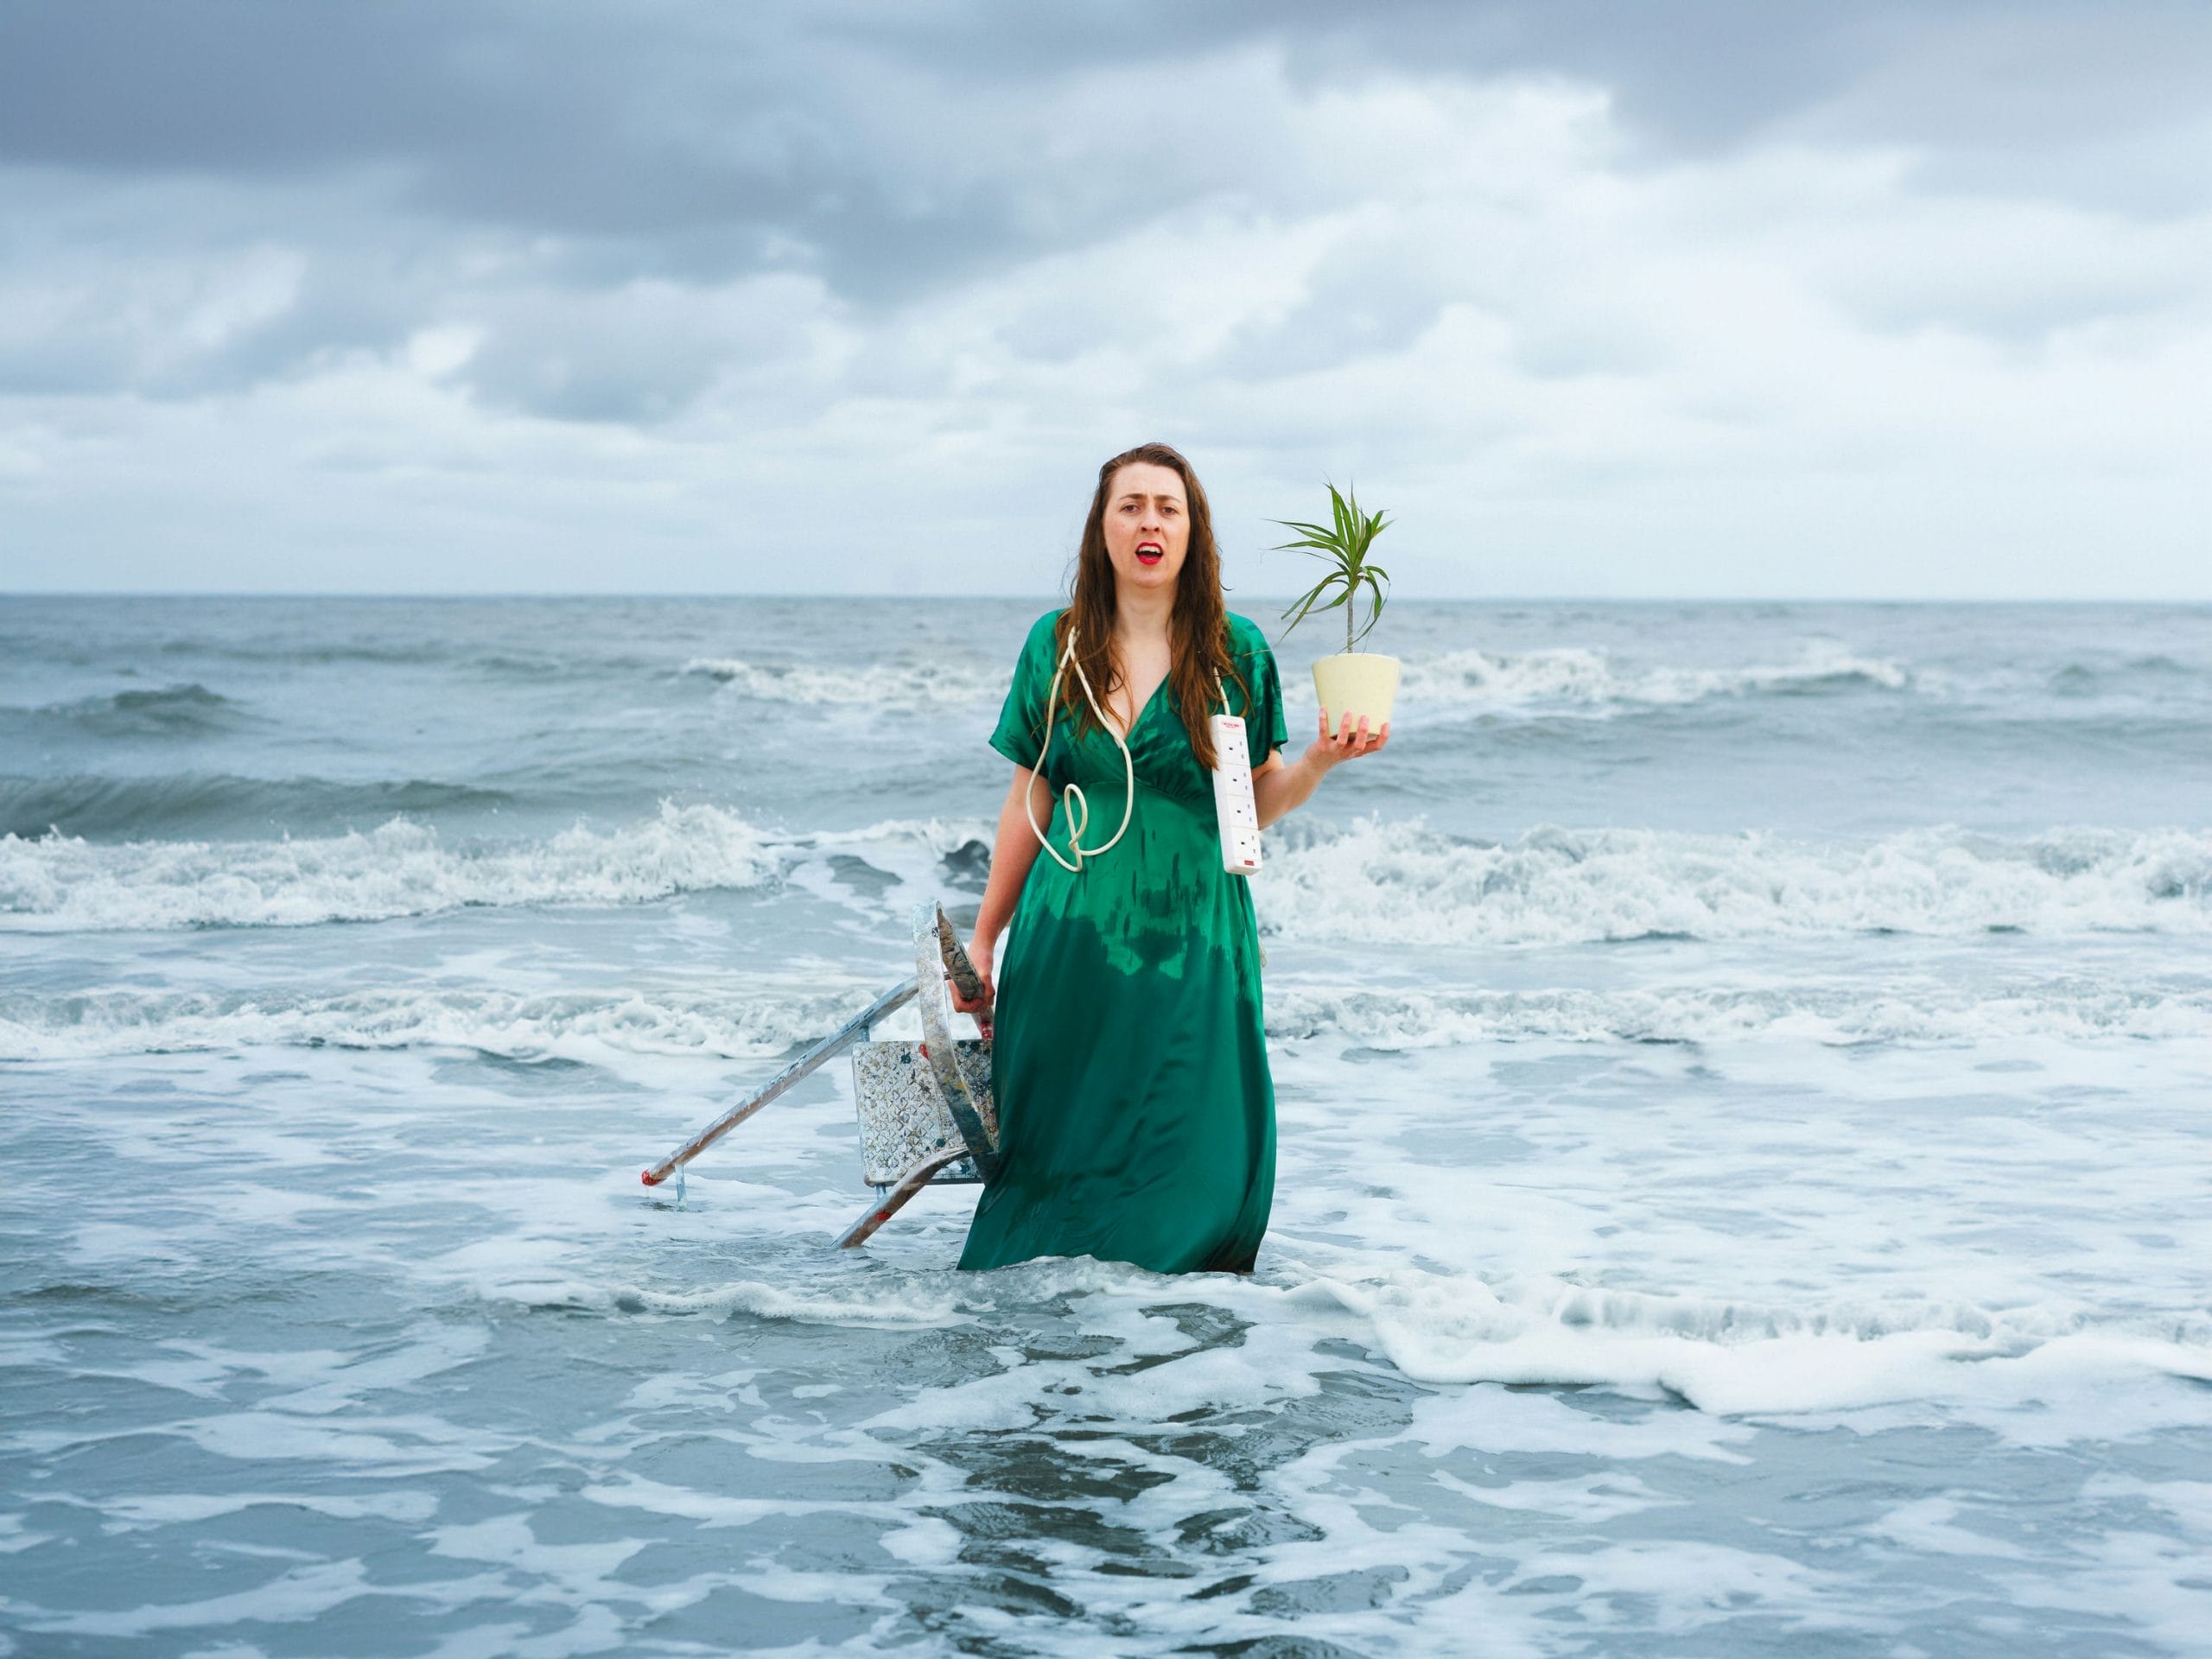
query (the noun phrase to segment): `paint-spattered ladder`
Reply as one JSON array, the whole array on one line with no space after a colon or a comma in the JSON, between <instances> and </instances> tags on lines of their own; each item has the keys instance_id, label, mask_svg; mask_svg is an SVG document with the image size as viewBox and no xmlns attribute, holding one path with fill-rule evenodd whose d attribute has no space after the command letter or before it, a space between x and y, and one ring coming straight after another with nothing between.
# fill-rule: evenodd
<instances>
[{"instance_id":1,"label":"paint-spattered ladder","mask_svg":"<svg viewBox=\"0 0 2212 1659\"><path fill-rule=\"evenodd\" d=\"M980 994L981 982L939 904L928 900L912 912L916 975L887 990L841 1028L807 1051L767 1084L714 1120L663 1161L643 1171L643 1184L655 1187L682 1171L700 1153L837 1054L851 1049L865 1183L876 1190L876 1201L837 1241L842 1249L859 1246L927 1185L991 1180L996 1173L997 1143L988 1042L952 1039L947 978L971 1000ZM922 1041L871 1041L871 1028L911 1001L918 1002L924 1033Z\"/></svg>"}]
</instances>

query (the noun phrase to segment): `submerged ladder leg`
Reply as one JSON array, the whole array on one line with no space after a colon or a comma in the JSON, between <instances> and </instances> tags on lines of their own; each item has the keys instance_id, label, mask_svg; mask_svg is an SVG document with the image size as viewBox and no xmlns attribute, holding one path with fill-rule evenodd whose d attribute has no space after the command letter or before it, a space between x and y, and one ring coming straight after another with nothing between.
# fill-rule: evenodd
<instances>
[{"instance_id":1,"label":"submerged ladder leg","mask_svg":"<svg viewBox=\"0 0 2212 1659\"><path fill-rule=\"evenodd\" d=\"M836 1241L840 1249L854 1249L866 1243L872 1235L930 1184L935 1175L951 1164L969 1154L966 1146L957 1146L937 1151L916 1163L890 1187L881 1190L881 1196Z\"/></svg>"}]
</instances>

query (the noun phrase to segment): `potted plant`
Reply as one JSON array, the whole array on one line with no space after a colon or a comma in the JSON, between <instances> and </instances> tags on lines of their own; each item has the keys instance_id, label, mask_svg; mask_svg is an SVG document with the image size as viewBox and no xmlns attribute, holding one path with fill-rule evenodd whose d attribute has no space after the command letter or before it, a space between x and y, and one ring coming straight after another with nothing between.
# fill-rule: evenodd
<instances>
[{"instance_id":1,"label":"potted plant","mask_svg":"<svg viewBox=\"0 0 2212 1659\"><path fill-rule=\"evenodd\" d=\"M1353 648L1378 620L1387 594L1389 574L1368 557L1373 541L1385 525L1385 513L1361 514L1355 495L1339 493L1330 483L1333 523L1328 526L1294 521L1271 521L1303 532L1300 539L1280 545L1280 550L1306 550L1332 567L1321 580L1282 613L1290 620L1284 637L1310 613L1341 607L1346 613L1345 651L1317 659L1313 671L1322 709L1333 733L1344 715L1367 718L1370 732L1377 732L1390 715L1402 669L1398 658L1357 651ZM1355 629L1357 602L1364 591L1371 608L1366 625Z\"/></svg>"}]
</instances>

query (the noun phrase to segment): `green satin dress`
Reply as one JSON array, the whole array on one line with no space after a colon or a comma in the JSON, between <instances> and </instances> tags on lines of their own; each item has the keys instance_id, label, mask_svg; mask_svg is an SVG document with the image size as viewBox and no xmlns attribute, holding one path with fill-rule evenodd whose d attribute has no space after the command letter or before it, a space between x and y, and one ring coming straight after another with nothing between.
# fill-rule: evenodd
<instances>
[{"instance_id":1,"label":"green satin dress","mask_svg":"<svg viewBox=\"0 0 2212 1659\"><path fill-rule=\"evenodd\" d=\"M1211 773L1199 766L1165 681L1127 734L1136 782L1134 808L1122 839L1071 873L1039 849L999 950L993 1062L1002 1165L980 1201L958 1266L988 1269L1041 1256L1090 1255L1164 1272L1250 1269L1270 1216L1275 1158L1274 1092L1265 1046L1257 931L1248 879L1223 869ZM1080 784L1090 803L1085 846L1103 844L1122 820L1124 762L1110 733L1095 728L1077 742L1065 705L1054 717L1046 774L1033 791L1036 814L1043 821L1049 781L1052 845L1068 853L1067 782ZM1045 701L1055 667L1054 611L1030 628L991 745L1010 760L1034 769L1043 744ZM1228 618L1231 650L1251 697L1228 685L1255 768L1287 740L1277 666L1260 628L1234 613Z\"/></svg>"}]
</instances>

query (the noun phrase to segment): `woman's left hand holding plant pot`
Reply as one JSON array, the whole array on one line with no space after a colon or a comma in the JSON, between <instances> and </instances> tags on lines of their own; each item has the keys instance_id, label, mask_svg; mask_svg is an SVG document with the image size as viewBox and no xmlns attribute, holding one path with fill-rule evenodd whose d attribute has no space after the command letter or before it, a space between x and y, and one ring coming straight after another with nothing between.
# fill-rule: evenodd
<instances>
[{"instance_id":1,"label":"woman's left hand holding plant pot","mask_svg":"<svg viewBox=\"0 0 2212 1659\"><path fill-rule=\"evenodd\" d=\"M1345 715L1332 735L1325 709L1319 715L1316 738L1294 763L1285 764L1280 751L1254 773L1254 791L1258 818L1263 827L1275 822L1308 799L1324 777L1333 767L1347 760L1379 752L1388 744L1390 723L1386 720L1379 731L1370 732L1365 716Z\"/></svg>"},{"instance_id":2,"label":"woman's left hand holding plant pot","mask_svg":"<svg viewBox=\"0 0 2212 1659\"><path fill-rule=\"evenodd\" d=\"M1306 750L1306 757L1325 769L1362 755L1377 753L1387 745L1391 723L1386 720L1378 732L1370 732L1367 716L1358 716L1356 726L1351 714L1344 715L1336 733L1331 734L1326 709L1319 712L1317 740Z\"/></svg>"}]
</instances>

